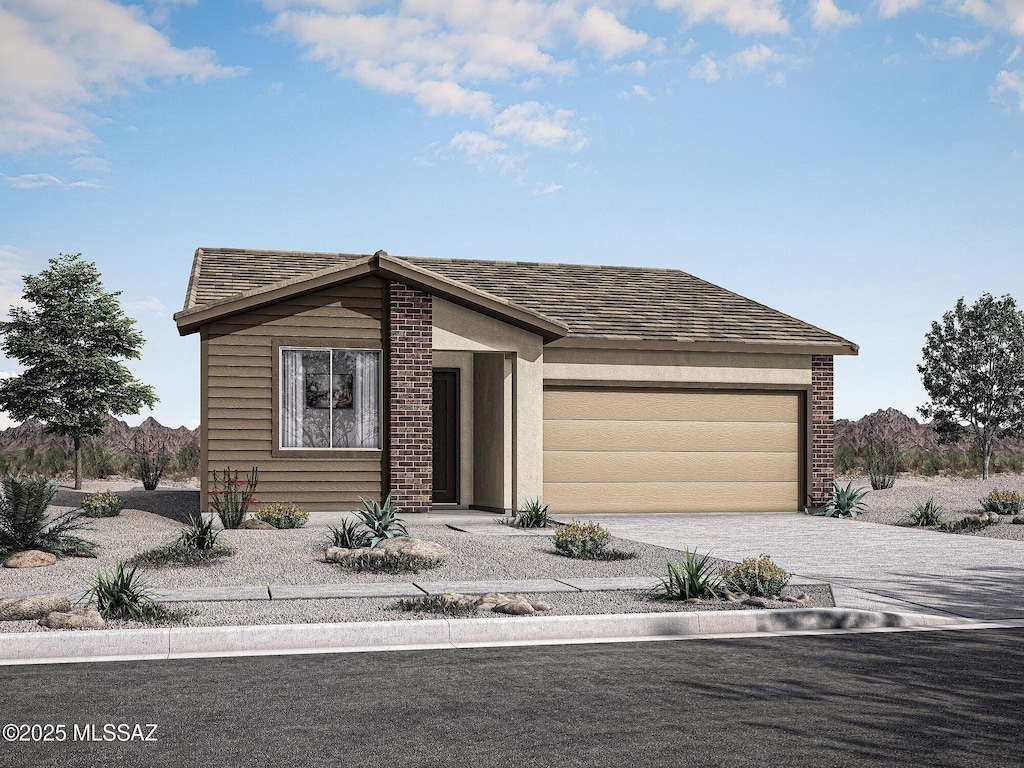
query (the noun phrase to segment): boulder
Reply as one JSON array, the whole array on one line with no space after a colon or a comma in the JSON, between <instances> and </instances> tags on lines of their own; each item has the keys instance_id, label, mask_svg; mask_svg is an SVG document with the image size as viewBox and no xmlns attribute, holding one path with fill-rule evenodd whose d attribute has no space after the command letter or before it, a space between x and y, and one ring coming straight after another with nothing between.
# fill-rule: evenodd
<instances>
[{"instance_id":1,"label":"boulder","mask_svg":"<svg viewBox=\"0 0 1024 768\"><path fill-rule=\"evenodd\" d=\"M369 560L379 560L384 558L386 553L378 548L363 547L350 549L336 547L332 546L327 549L325 553L325 559L329 562L336 562L340 563L352 561L364 556Z\"/></svg>"},{"instance_id":2,"label":"boulder","mask_svg":"<svg viewBox=\"0 0 1024 768\"><path fill-rule=\"evenodd\" d=\"M374 549L421 559L438 559L451 554L450 550L436 543L410 537L396 537L389 539L381 540Z\"/></svg>"},{"instance_id":3,"label":"boulder","mask_svg":"<svg viewBox=\"0 0 1024 768\"><path fill-rule=\"evenodd\" d=\"M769 606L767 599L759 597L750 597L742 601L742 604L759 608L768 608Z\"/></svg>"},{"instance_id":4,"label":"boulder","mask_svg":"<svg viewBox=\"0 0 1024 768\"><path fill-rule=\"evenodd\" d=\"M238 530L277 530L274 526L262 520L255 518L250 518L245 520L238 526Z\"/></svg>"},{"instance_id":5,"label":"boulder","mask_svg":"<svg viewBox=\"0 0 1024 768\"><path fill-rule=\"evenodd\" d=\"M548 602L541 600L536 601L530 601L531 605L535 611L548 611L552 610L552 606Z\"/></svg>"},{"instance_id":6,"label":"boulder","mask_svg":"<svg viewBox=\"0 0 1024 768\"><path fill-rule=\"evenodd\" d=\"M699 598L693 597L695 598L689 598L684 601L685 603L690 604L698 604L704 602Z\"/></svg>"},{"instance_id":7,"label":"boulder","mask_svg":"<svg viewBox=\"0 0 1024 768\"><path fill-rule=\"evenodd\" d=\"M82 607L66 612L50 612L38 622L40 626L48 627L54 629L99 629L105 627L105 621L97 610L91 608Z\"/></svg>"},{"instance_id":8,"label":"boulder","mask_svg":"<svg viewBox=\"0 0 1024 768\"><path fill-rule=\"evenodd\" d=\"M63 593L47 593L23 597L7 599L0 601L0 621L37 620L52 612L68 612L72 608L69 600Z\"/></svg>"},{"instance_id":9,"label":"boulder","mask_svg":"<svg viewBox=\"0 0 1024 768\"><path fill-rule=\"evenodd\" d=\"M513 615L529 615L536 612L531 603L521 597L515 596L515 599L497 604L492 608L492 612Z\"/></svg>"},{"instance_id":10,"label":"boulder","mask_svg":"<svg viewBox=\"0 0 1024 768\"><path fill-rule=\"evenodd\" d=\"M509 601L512 597L501 593L487 593L476 600L475 604L478 610L493 610L495 605Z\"/></svg>"},{"instance_id":11,"label":"boulder","mask_svg":"<svg viewBox=\"0 0 1024 768\"><path fill-rule=\"evenodd\" d=\"M1014 524L1024 524L1024 514L1019 514L1014 516L1010 521Z\"/></svg>"},{"instance_id":12,"label":"boulder","mask_svg":"<svg viewBox=\"0 0 1024 768\"><path fill-rule=\"evenodd\" d=\"M10 568L24 568L43 567L53 565L57 559L54 554L37 550L27 550L13 554L4 561L3 567Z\"/></svg>"}]
</instances>

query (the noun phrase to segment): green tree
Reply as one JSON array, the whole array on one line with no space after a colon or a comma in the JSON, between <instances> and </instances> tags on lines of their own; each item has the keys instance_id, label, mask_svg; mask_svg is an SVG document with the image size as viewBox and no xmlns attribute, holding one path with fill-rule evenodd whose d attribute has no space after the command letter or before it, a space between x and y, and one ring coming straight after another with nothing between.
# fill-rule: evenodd
<instances>
[{"instance_id":1,"label":"green tree","mask_svg":"<svg viewBox=\"0 0 1024 768\"><path fill-rule=\"evenodd\" d=\"M923 350L923 363L917 367L931 401L918 409L923 417L933 419L940 443L954 443L968 434L976 440L982 477L987 478L993 442L997 437L1024 436L1024 312L1018 311L1013 298L1009 294L997 300L986 292L973 306L967 307L962 297L953 311L944 314L941 322L933 322Z\"/></svg>"},{"instance_id":2,"label":"green tree","mask_svg":"<svg viewBox=\"0 0 1024 768\"><path fill-rule=\"evenodd\" d=\"M118 297L121 292L105 292L96 265L80 260L81 254L60 256L50 259L48 268L35 275L24 276L23 298L32 306L11 308L9 321L0 322L0 350L26 368L21 375L0 382L0 407L17 420L36 419L45 423L47 432L72 438L75 457L75 489L82 488L82 439L102 435L108 426L107 415L138 414L144 404L151 408L158 399L152 387L139 383L117 358L139 358L144 339L134 327L135 321L123 314Z\"/></svg>"}]
</instances>

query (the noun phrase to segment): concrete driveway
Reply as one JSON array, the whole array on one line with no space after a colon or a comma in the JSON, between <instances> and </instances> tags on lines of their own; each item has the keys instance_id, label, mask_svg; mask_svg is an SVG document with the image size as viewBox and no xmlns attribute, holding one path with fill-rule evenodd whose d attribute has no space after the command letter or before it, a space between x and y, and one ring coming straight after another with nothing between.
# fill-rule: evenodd
<instances>
[{"instance_id":1,"label":"concrete driveway","mask_svg":"<svg viewBox=\"0 0 1024 768\"><path fill-rule=\"evenodd\" d=\"M832 583L837 604L843 607L956 615L984 620L1024 618L1024 542L950 534L885 525L796 514L632 514L586 516L609 529L614 536L681 550L687 548L735 562L767 552L773 560L801 578Z\"/></svg>"}]
</instances>

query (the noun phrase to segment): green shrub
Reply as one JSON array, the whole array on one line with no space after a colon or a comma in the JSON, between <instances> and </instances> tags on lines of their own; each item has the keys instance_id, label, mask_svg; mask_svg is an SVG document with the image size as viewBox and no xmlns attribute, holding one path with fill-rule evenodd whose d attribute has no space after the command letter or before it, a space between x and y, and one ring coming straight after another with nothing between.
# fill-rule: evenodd
<instances>
[{"instance_id":1,"label":"green shrub","mask_svg":"<svg viewBox=\"0 0 1024 768\"><path fill-rule=\"evenodd\" d=\"M762 553L759 558L749 558L736 565L725 565L719 571L727 589L760 597L776 597L791 579L791 574L773 562L768 554Z\"/></svg>"},{"instance_id":2,"label":"green shrub","mask_svg":"<svg viewBox=\"0 0 1024 768\"><path fill-rule=\"evenodd\" d=\"M368 546L370 538L369 532L361 528L361 523L357 520L344 520L340 527L329 526L332 536L333 546L348 549L354 549Z\"/></svg>"},{"instance_id":3,"label":"green shrub","mask_svg":"<svg viewBox=\"0 0 1024 768\"><path fill-rule=\"evenodd\" d=\"M724 596L726 589L709 554L699 557L688 549L684 553L684 559L675 564L667 559L668 576L660 578L661 583L648 593L651 598L661 600L713 599Z\"/></svg>"},{"instance_id":4,"label":"green shrub","mask_svg":"<svg viewBox=\"0 0 1024 768\"><path fill-rule=\"evenodd\" d=\"M197 476L200 464L201 455L199 446L196 442L191 442L182 447L176 454L175 460L179 470L187 475L194 477Z\"/></svg>"},{"instance_id":5,"label":"green shrub","mask_svg":"<svg viewBox=\"0 0 1024 768\"><path fill-rule=\"evenodd\" d=\"M986 512L995 512L1001 515L1012 515L1019 514L1021 509L1021 498L1018 493L1011 491L1003 491L998 489L994 489L983 499L978 501Z\"/></svg>"},{"instance_id":6,"label":"green shrub","mask_svg":"<svg viewBox=\"0 0 1024 768\"><path fill-rule=\"evenodd\" d=\"M510 524L516 527L524 529L544 528L549 526L551 522L548 511L550 505L543 505L539 499L527 500L524 504L518 511Z\"/></svg>"},{"instance_id":7,"label":"green shrub","mask_svg":"<svg viewBox=\"0 0 1024 768\"><path fill-rule=\"evenodd\" d=\"M360 555L342 560L338 564L357 573L368 572L378 574L383 573L393 575L403 573L415 573L436 567L442 563L442 559L413 557L403 554L392 552L365 552Z\"/></svg>"},{"instance_id":8,"label":"green shrub","mask_svg":"<svg viewBox=\"0 0 1024 768\"><path fill-rule=\"evenodd\" d=\"M474 614L476 610L475 605L450 601L439 595L431 595L418 597L401 599L392 604L395 610L414 612L423 612L454 616L462 616Z\"/></svg>"},{"instance_id":9,"label":"green shrub","mask_svg":"<svg viewBox=\"0 0 1024 768\"><path fill-rule=\"evenodd\" d=\"M42 460L41 464L42 472L49 477L57 477L73 469L73 454L58 446L47 451Z\"/></svg>"},{"instance_id":10,"label":"green shrub","mask_svg":"<svg viewBox=\"0 0 1024 768\"><path fill-rule=\"evenodd\" d=\"M95 518L118 516L122 510L122 503L118 496L112 491L104 491L85 495L81 500L80 505L86 517Z\"/></svg>"},{"instance_id":11,"label":"green shrub","mask_svg":"<svg viewBox=\"0 0 1024 768\"><path fill-rule=\"evenodd\" d=\"M255 514L256 518L270 524L279 529L288 529L299 528L305 525L309 519L309 514L294 504L277 502L259 507Z\"/></svg>"},{"instance_id":12,"label":"green shrub","mask_svg":"<svg viewBox=\"0 0 1024 768\"><path fill-rule=\"evenodd\" d=\"M915 510L911 511L908 516L907 524L913 526L937 526L943 524L943 514L941 508L935 504L934 499L930 498L925 504L917 503L915 506Z\"/></svg>"},{"instance_id":13,"label":"green shrub","mask_svg":"<svg viewBox=\"0 0 1024 768\"><path fill-rule=\"evenodd\" d=\"M813 514L820 516L833 517L846 517L855 518L859 512L867 511L867 505L862 499L867 493L867 489L861 488L853 489L851 482L844 488L840 487L838 483L833 480L833 489L824 507L815 510Z\"/></svg>"},{"instance_id":14,"label":"green shrub","mask_svg":"<svg viewBox=\"0 0 1024 768\"><path fill-rule=\"evenodd\" d=\"M94 441L89 441L81 447L82 465L82 473L84 477L98 479L102 479L113 474L112 457L100 444Z\"/></svg>"},{"instance_id":15,"label":"green shrub","mask_svg":"<svg viewBox=\"0 0 1024 768\"><path fill-rule=\"evenodd\" d=\"M213 473L212 484L214 489L210 491L210 507L217 514L224 529L236 529L245 519L250 506L254 501L257 494L258 478L258 468L254 466L248 474L244 485L239 481L237 470L232 473L229 466L219 478L215 469Z\"/></svg>"},{"instance_id":16,"label":"green shrub","mask_svg":"<svg viewBox=\"0 0 1024 768\"><path fill-rule=\"evenodd\" d=\"M69 510L51 518L46 512L57 489L46 477L18 475L8 473L0 481L1 496L0 501L0 550L12 552L34 549L67 556L95 557L95 544L74 535L74 531L88 527L84 509Z\"/></svg>"},{"instance_id":17,"label":"green shrub","mask_svg":"<svg viewBox=\"0 0 1024 768\"><path fill-rule=\"evenodd\" d=\"M835 448L834 457L834 470L836 474L842 475L846 475L863 468L863 461L857 450L853 445L845 444Z\"/></svg>"},{"instance_id":18,"label":"green shrub","mask_svg":"<svg viewBox=\"0 0 1024 768\"><path fill-rule=\"evenodd\" d=\"M136 577L137 566L126 570L123 563L118 561L113 570L108 573L100 570L92 586L82 599L87 605L95 601L99 612L105 619L117 619L141 621L156 621L176 618L178 614L169 610L153 598L151 590L140 584Z\"/></svg>"},{"instance_id":19,"label":"green shrub","mask_svg":"<svg viewBox=\"0 0 1024 768\"><path fill-rule=\"evenodd\" d=\"M598 523L573 521L569 524L559 527L553 535L553 542L557 550L562 554L569 557L585 559L594 559L602 552L610 541L612 535Z\"/></svg>"},{"instance_id":20,"label":"green shrub","mask_svg":"<svg viewBox=\"0 0 1024 768\"><path fill-rule=\"evenodd\" d=\"M393 538L397 535L409 536L404 521L397 517L400 507L393 502L389 494L382 506L375 501L370 502L360 498L364 509L355 513L360 522L368 529L368 546L374 547L383 540Z\"/></svg>"}]
</instances>

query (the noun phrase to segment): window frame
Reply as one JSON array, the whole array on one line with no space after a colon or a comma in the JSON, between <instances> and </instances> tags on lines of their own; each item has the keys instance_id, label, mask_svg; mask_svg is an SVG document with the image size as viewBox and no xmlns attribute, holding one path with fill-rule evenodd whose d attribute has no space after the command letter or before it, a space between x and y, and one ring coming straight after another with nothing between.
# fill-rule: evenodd
<instances>
[{"instance_id":1,"label":"window frame","mask_svg":"<svg viewBox=\"0 0 1024 768\"><path fill-rule=\"evenodd\" d=\"M384 396L385 361L383 351L379 346L367 347L353 345L350 341L346 341L343 346L321 346L282 341L273 343L274 378L273 431L273 456L301 456L315 458L333 458L346 457L356 459L361 458L378 457L382 454L384 441L384 423L387 411ZM282 360L284 351L321 352L328 353L332 373L334 351L359 352L376 352L378 363L378 409L379 413L377 435L378 447L372 448L358 447L286 447L282 445L283 437L283 404L282 400L284 389ZM330 409L332 424L331 434L333 435L333 409Z\"/></svg>"}]
</instances>

